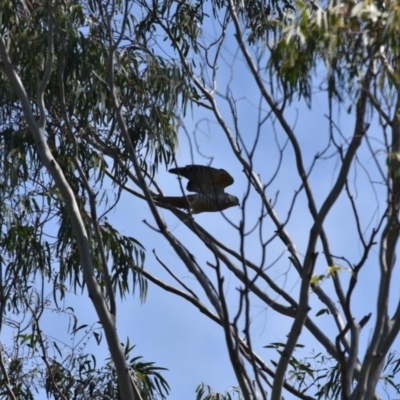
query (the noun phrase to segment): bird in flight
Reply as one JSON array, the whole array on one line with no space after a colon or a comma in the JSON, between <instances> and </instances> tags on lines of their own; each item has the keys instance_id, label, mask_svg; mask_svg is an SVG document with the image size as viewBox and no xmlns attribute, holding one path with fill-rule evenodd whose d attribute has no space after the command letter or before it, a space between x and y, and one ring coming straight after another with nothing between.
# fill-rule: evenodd
<instances>
[{"instance_id":1,"label":"bird in flight","mask_svg":"<svg viewBox=\"0 0 400 400\"><path fill-rule=\"evenodd\" d=\"M175 197L169 196L154 196L155 200L180 208L191 210L193 214L204 212L215 212L224 210L231 207L240 205L238 197L225 193L224 188L233 184L234 180L230 174L223 169L217 169L209 166L195 165L186 165L188 166L170 169L169 172L188 179L186 190L197 193L184 196L179 196Z\"/></svg>"}]
</instances>

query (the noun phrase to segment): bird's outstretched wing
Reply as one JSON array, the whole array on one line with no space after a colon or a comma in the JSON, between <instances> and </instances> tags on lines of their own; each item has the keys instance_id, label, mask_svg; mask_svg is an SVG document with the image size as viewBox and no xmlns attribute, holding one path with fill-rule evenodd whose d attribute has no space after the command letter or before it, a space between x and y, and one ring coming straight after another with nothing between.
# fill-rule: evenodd
<instances>
[{"instance_id":1,"label":"bird's outstretched wing","mask_svg":"<svg viewBox=\"0 0 400 400\"><path fill-rule=\"evenodd\" d=\"M188 166L170 169L169 172L183 177L187 178L189 181L186 187L188 191L206 194L204 193L223 194L225 187L230 186L234 181L233 177L228 172L223 169L217 169L212 167L199 165L186 165Z\"/></svg>"}]
</instances>

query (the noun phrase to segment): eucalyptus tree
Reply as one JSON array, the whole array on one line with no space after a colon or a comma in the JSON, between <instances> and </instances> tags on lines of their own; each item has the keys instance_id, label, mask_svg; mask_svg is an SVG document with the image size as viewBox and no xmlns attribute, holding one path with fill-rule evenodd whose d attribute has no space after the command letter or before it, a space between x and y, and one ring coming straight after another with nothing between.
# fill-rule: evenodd
<instances>
[{"instance_id":1,"label":"eucalyptus tree","mask_svg":"<svg viewBox=\"0 0 400 400\"><path fill-rule=\"evenodd\" d=\"M123 349L116 331L116 298L138 289L142 298L146 296L146 281L135 272L142 268L145 252L139 240L120 234L105 217L118 203L119 193L109 198L104 188L109 162L121 185L127 178L133 152L136 168L150 176L159 162L168 163L176 144L176 110L180 102L179 97L187 98L188 84L180 65L152 54L150 47L135 44L136 26L132 25L132 16L126 16L122 3L43 1L5 1L0 4L0 14L2 23L0 40L1 74L1 217L1 326L12 332L14 340L2 344L2 395L8 398L33 398L35 391L42 389L57 398L82 398L93 397L150 398L158 389L163 397L168 391L168 385L152 363L141 362L140 357L130 358L132 347L127 339ZM80 322L71 308L64 304L67 293L85 293L89 295L101 324L92 326ZM77 344L68 348L65 342L52 340L43 327L42 318L49 311L70 317L69 333ZM112 360L98 370L96 356L87 352L82 344L94 339L100 343L104 334ZM171 92L167 79L172 76L179 84ZM111 154L97 150L102 144L107 144ZM123 112L125 125L120 125Z\"/></svg>"},{"instance_id":2,"label":"eucalyptus tree","mask_svg":"<svg viewBox=\"0 0 400 400\"><path fill-rule=\"evenodd\" d=\"M395 379L400 363L394 346L400 327L400 302L396 289L399 191L399 85L398 60L400 11L396 2L353 2L173 1L5 1L1 2L1 172L1 324L13 332L14 344L3 348L0 364L4 396L33 398L35 390L44 389L55 398L120 397L124 399L166 397L169 386L155 366L130 355L133 347L127 339L124 349L116 331L118 300L134 289L145 299L148 281L186 301L220 327L236 380L233 390L219 396L207 385L199 385L197 398L327 398L364 399L379 398L386 389L391 397L400 391ZM158 200L171 189L159 178L161 169L180 163L176 144L188 141L190 164L205 164L203 137L208 136L213 167L225 159L242 195L240 208L215 214L224 233L193 215ZM70 335L101 341L103 333L112 358L98 370L92 355L77 346L64 358L58 343L46 335L42 319L52 308L71 317ZM140 239L121 234L112 224L112 211L119 208L121 196L131 196L133 204L146 204L154 220L150 224L132 207L132 223L150 231L157 246L155 256L146 256ZM82 325L73 310L59 305L69 293L88 292L101 326ZM287 330L279 341L259 340L255 324L260 306L268 310L268 325L286 324ZM158 254L162 246L169 245L195 280L190 288ZM173 277L166 281L146 269L149 257ZM227 278L235 282L236 294L227 296ZM174 234L176 220L183 232ZM185 194L182 182L177 189Z\"/></svg>"}]
</instances>

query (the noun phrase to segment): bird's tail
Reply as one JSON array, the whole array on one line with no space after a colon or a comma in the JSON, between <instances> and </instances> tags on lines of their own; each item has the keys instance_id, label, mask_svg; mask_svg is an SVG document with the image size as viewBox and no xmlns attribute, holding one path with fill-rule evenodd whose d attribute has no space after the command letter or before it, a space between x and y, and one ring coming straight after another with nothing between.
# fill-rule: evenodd
<instances>
[{"instance_id":1,"label":"bird's tail","mask_svg":"<svg viewBox=\"0 0 400 400\"><path fill-rule=\"evenodd\" d=\"M167 197L159 196L153 196L154 200L179 208L188 209L190 209L190 204L188 200L185 196L173 197L175 196L165 196Z\"/></svg>"}]
</instances>

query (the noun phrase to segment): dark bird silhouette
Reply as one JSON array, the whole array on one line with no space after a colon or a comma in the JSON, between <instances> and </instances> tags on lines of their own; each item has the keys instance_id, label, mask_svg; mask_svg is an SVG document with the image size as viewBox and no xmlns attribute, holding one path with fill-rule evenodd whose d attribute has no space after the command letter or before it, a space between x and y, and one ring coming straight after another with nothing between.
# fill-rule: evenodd
<instances>
[{"instance_id":1,"label":"dark bird silhouette","mask_svg":"<svg viewBox=\"0 0 400 400\"><path fill-rule=\"evenodd\" d=\"M187 165L189 166L170 169L169 172L188 179L187 190L196 194L175 197L169 196L164 197L160 196L154 196L155 200L180 208L191 210L193 214L204 212L215 212L224 210L231 207L240 205L238 198L229 194L225 193L224 189L228 186L232 185L234 181L233 177L229 173L223 169L217 169L212 167L199 165Z\"/></svg>"}]
</instances>

